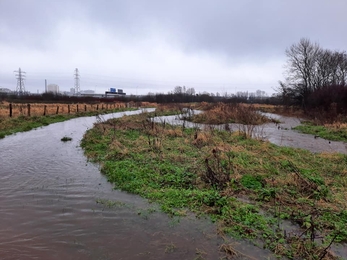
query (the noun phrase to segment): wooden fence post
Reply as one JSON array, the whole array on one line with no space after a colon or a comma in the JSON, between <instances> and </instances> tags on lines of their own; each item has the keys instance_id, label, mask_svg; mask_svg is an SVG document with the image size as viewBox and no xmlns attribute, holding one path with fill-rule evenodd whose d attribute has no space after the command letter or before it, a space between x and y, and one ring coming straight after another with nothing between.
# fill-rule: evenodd
<instances>
[{"instance_id":1,"label":"wooden fence post","mask_svg":"<svg viewBox=\"0 0 347 260\"><path fill-rule=\"evenodd\" d=\"M57 106L56 114L58 114L59 110L59 106Z\"/></svg>"},{"instance_id":2,"label":"wooden fence post","mask_svg":"<svg viewBox=\"0 0 347 260\"><path fill-rule=\"evenodd\" d=\"M85 105L84 107L85 109L85 113L87 110L87 105Z\"/></svg>"},{"instance_id":3,"label":"wooden fence post","mask_svg":"<svg viewBox=\"0 0 347 260\"><path fill-rule=\"evenodd\" d=\"M9 116L12 117L12 103L10 103L9 106Z\"/></svg>"},{"instance_id":4,"label":"wooden fence post","mask_svg":"<svg viewBox=\"0 0 347 260\"><path fill-rule=\"evenodd\" d=\"M47 115L46 114L46 110L47 106L45 104L44 106L44 111L43 116Z\"/></svg>"},{"instance_id":5,"label":"wooden fence post","mask_svg":"<svg viewBox=\"0 0 347 260\"><path fill-rule=\"evenodd\" d=\"M31 113L30 108L31 108L30 104L27 104L28 114L28 116L31 116Z\"/></svg>"},{"instance_id":6,"label":"wooden fence post","mask_svg":"<svg viewBox=\"0 0 347 260\"><path fill-rule=\"evenodd\" d=\"M99 108L99 105L97 104L96 110L100 109Z\"/></svg>"},{"instance_id":7,"label":"wooden fence post","mask_svg":"<svg viewBox=\"0 0 347 260\"><path fill-rule=\"evenodd\" d=\"M79 108L77 103L77 114L79 112Z\"/></svg>"},{"instance_id":8,"label":"wooden fence post","mask_svg":"<svg viewBox=\"0 0 347 260\"><path fill-rule=\"evenodd\" d=\"M70 114L70 105L68 103L68 114Z\"/></svg>"}]
</instances>

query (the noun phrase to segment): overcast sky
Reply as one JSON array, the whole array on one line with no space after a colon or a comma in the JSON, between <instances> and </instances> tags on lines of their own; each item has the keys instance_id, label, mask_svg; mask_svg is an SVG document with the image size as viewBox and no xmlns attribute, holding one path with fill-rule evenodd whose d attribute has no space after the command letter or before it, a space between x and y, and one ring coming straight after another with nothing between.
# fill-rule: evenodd
<instances>
[{"instance_id":1,"label":"overcast sky","mask_svg":"<svg viewBox=\"0 0 347 260\"><path fill-rule=\"evenodd\" d=\"M60 90L68 90L74 86L74 69L78 68L80 75L80 85L82 90L92 89L100 94L111 87L122 89L128 94L166 93L173 90L175 86L184 86L195 89L197 93L204 91L223 94L244 91L254 92L259 89L271 93L283 76L285 61L285 49L305 37L325 48L342 51L346 49L347 0L177 0L173 1L157 0L0 0L0 86L15 90L17 82L14 71L20 67L26 74L25 89L32 92L44 92L44 80L60 85Z\"/></svg>"}]
</instances>

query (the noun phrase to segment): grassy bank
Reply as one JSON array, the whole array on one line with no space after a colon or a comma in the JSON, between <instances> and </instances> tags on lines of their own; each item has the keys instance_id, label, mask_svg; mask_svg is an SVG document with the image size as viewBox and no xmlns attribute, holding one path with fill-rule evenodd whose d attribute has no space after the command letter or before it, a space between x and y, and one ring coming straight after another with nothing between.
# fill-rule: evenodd
<instances>
[{"instance_id":1,"label":"grassy bank","mask_svg":"<svg viewBox=\"0 0 347 260\"><path fill-rule=\"evenodd\" d=\"M313 123L309 121L304 121L303 124L296 127L294 129L306 134L311 134L324 139L335 141L342 141L347 142L347 124L340 123L330 124L318 125Z\"/></svg>"},{"instance_id":2,"label":"grassy bank","mask_svg":"<svg viewBox=\"0 0 347 260\"><path fill-rule=\"evenodd\" d=\"M313 154L304 150L276 146L269 143L247 138L247 135L226 131L189 129L151 122L149 113L135 116L124 117L99 123L85 134L81 144L87 156L102 165L102 171L107 177L119 189L140 195L161 205L163 211L173 215L185 215L188 210L199 214L208 215L218 223L221 233L252 240L270 249L277 255L292 258L319 259L336 259L329 251L330 242L347 242L347 178L347 156L338 154ZM282 226L283 221L296 223L291 230ZM316 243L319 237L323 244Z\"/></svg>"},{"instance_id":3,"label":"grassy bank","mask_svg":"<svg viewBox=\"0 0 347 260\"><path fill-rule=\"evenodd\" d=\"M74 118L85 116L91 116L100 114L105 113L119 112L129 110L131 109L127 108L117 108L117 109L98 111L85 112L81 112L73 114L56 115L38 116L20 116L13 118L0 118L0 139L5 137L6 135L10 135L14 133L20 132L29 131L35 128L48 125L54 123L65 121Z\"/></svg>"}]
</instances>

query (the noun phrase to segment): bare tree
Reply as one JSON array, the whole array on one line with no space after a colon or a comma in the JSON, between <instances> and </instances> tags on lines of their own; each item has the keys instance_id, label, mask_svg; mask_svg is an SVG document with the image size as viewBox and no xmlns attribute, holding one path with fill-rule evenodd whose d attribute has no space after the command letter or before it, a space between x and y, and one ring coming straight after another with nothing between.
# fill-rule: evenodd
<instances>
[{"instance_id":1,"label":"bare tree","mask_svg":"<svg viewBox=\"0 0 347 260\"><path fill-rule=\"evenodd\" d=\"M174 94L183 94L183 88L180 86L176 86L174 89Z\"/></svg>"},{"instance_id":2,"label":"bare tree","mask_svg":"<svg viewBox=\"0 0 347 260\"><path fill-rule=\"evenodd\" d=\"M195 89L193 88L189 88L186 90L186 94L189 95L195 95Z\"/></svg>"},{"instance_id":3,"label":"bare tree","mask_svg":"<svg viewBox=\"0 0 347 260\"><path fill-rule=\"evenodd\" d=\"M321 50L317 43L312 43L309 39L303 38L297 44L293 44L285 53L288 58L287 63L287 79L290 84L297 94L299 94L301 98L302 104L304 107L310 93L314 90L314 76L315 74L317 61L320 56Z\"/></svg>"},{"instance_id":4,"label":"bare tree","mask_svg":"<svg viewBox=\"0 0 347 260\"><path fill-rule=\"evenodd\" d=\"M283 104L289 105L292 104L300 104L304 109L308 108L311 109L317 107L322 108L328 112L333 102L341 111L345 111L345 92L347 95L347 54L343 51L333 51L321 48L317 43L313 43L308 39L302 38L298 43L291 45L285 52L287 57L286 72L286 78L285 82L279 82L278 92Z\"/></svg>"},{"instance_id":5,"label":"bare tree","mask_svg":"<svg viewBox=\"0 0 347 260\"><path fill-rule=\"evenodd\" d=\"M331 85L345 85L347 80L347 55L345 52L341 52L335 51L333 54L333 62L332 67L334 68L333 71L333 75Z\"/></svg>"},{"instance_id":6,"label":"bare tree","mask_svg":"<svg viewBox=\"0 0 347 260\"><path fill-rule=\"evenodd\" d=\"M331 63L330 61L332 56L332 52L329 50L322 50L321 49L320 54L317 58L316 63L316 70L314 75L313 76L313 85L315 86L315 90L319 89L324 86L329 85L329 80L331 67Z\"/></svg>"}]
</instances>

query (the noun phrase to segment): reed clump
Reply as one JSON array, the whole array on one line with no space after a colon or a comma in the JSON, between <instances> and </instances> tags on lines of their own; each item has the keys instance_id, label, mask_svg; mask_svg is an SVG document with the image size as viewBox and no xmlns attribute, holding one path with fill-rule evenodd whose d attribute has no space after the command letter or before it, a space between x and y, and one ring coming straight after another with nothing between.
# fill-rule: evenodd
<instances>
[{"instance_id":1,"label":"reed clump","mask_svg":"<svg viewBox=\"0 0 347 260\"><path fill-rule=\"evenodd\" d=\"M267 117L263 116L256 108L256 107L252 105L238 104L232 104L218 103L212 105L206 106L208 105L202 106L206 109L202 112L204 113L194 115L190 120L196 123L217 124L234 123L238 123L248 125L257 125L266 123L271 121Z\"/></svg>"}]
</instances>

